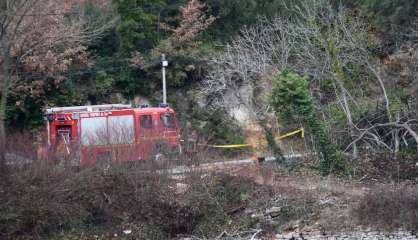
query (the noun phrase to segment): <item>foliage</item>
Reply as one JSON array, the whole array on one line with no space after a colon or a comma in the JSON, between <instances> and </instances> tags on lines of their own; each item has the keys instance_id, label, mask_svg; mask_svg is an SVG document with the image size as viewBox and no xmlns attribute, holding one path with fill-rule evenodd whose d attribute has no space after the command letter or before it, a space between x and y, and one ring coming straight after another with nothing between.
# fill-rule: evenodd
<instances>
[{"instance_id":1,"label":"foliage","mask_svg":"<svg viewBox=\"0 0 418 240\"><path fill-rule=\"evenodd\" d=\"M367 23L357 16L355 12L341 6L337 9L326 0L304 1L298 5L292 5L289 9L293 10L294 14L286 17L280 16L270 20L262 20L254 26L243 29L240 36L235 38L226 46L224 51L215 54L208 60L211 67L204 81L202 93L206 94L213 104L217 106L228 106L232 110L237 103L236 99L242 99L238 102L254 112L251 116L259 116L268 111L269 107L263 100L264 92L257 89L270 89L270 73L289 69L294 72L309 76L312 83L311 91L316 100L315 104L320 108L329 105L339 106L345 118L345 124L328 128L335 134L346 133L347 139L345 152L351 150L354 158L358 157L359 149L367 144L372 144L380 147L385 146L387 135L383 132L365 134L369 128L374 129L371 125L361 129L357 127L358 115L367 111L358 106L358 101L371 101L377 104L384 100L387 114L392 115L391 106L396 107L396 103L390 98L390 85L385 77L385 73L378 65L379 61L370 49L377 45L370 33L370 29ZM406 129L413 138L418 139L414 129L409 126L408 117L403 118L402 124L387 123L395 120L391 115L386 118L386 131L396 131L400 128ZM390 139L389 149L393 149L396 144L396 137ZM286 109L290 110L303 111L303 109Z\"/></svg>"},{"instance_id":2,"label":"foliage","mask_svg":"<svg viewBox=\"0 0 418 240\"><path fill-rule=\"evenodd\" d=\"M122 50L128 52L134 50L138 50L142 51L150 49L157 44L160 32L157 31L159 22L158 15L166 5L166 1L162 0L113 0L117 10L120 15L120 22L117 28L117 31L120 37L120 42Z\"/></svg>"},{"instance_id":3,"label":"foliage","mask_svg":"<svg viewBox=\"0 0 418 240\"><path fill-rule=\"evenodd\" d=\"M376 79L369 66L379 70L379 61L374 54L379 50L388 51L385 38L402 46L416 16L417 1L409 0L394 1L360 0L351 1L329 0L317 0L313 1L291 0L276 1L266 0L232 0L228 1L208 0L92 0L66 0L62 8L57 13L41 17L31 16L38 21L24 21L24 29L19 32L28 44L16 41L14 46L21 51L12 51L13 62L17 55L45 35L51 36L57 33L76 34L82 29L97 29L101 35L75 41L54 42L50 39L33 51L29 51L16 66L12 66L14 78L7 99L7 126L31 129L41 126L43 109L48 106L98 104L111 101L130 102L139 94L158 102L161 85L160 54L165 52L170 64L167 73L169 92L193 88L201 81L212 75L214 79L230 81L219 84L223 88L217 92L217 85L210 85L215 91L208 94L210 101L219 101L222 94L241 91L244 98L251 94L251 101L244 102L253 108L257 116L268 111L265 89L270 89L270 73L286 69L312 77L311 91L317 107L331 106L325 114L328 125L333 127L331 132L332 142L345 145L354 140L361 130L354 127L370 109L383 98L376 96ZM222 123L230 121L225 113L199 119L201 132L221 138L220 142L239 141L236 125L229 129ZM389 89L390 113L394 116L400 112L409 111L409 105L396 99ZM28 12L45 13L56 8L56 2L49 0L41 0L39 6ZM383 88L391 86L382 69L377 75L381 74ZM250 88L242 89L243 80L250 82ZM104 28L99 27L110 18L112 23ZM347 112L351 113L352 121L347 120ZM213 74L214 64L218 69L218 74ZM407 88L401 87L395 90L401 92ZM343 98L347 98L347 104L342 104ZM365 145L359 140L359 148ZM64 15L71 21L64 21ZM383 142L388 143L384 134ZM195 114L187 114L191 119ZM78 24L68 26L69 22ZM373 102L369 104L362 104L367 101ZM364 129L370 126L361 125ZM287 109L299 111L303 109Z\"/></svg>"},{"instance_id":4,"label":"foliage","mask_svg":"<svg viewBox=\"0 0 418 240\"><path fill-rule=\"evenodd\" d=\"M209 140L219 144L223 144L242 143L243 141L242 135L239 127L234 122L227 114L221 110L213 112L208 111L195 105L196 106L190 106L187 118L191 120L192 126L195 129L199 130L200 135L208 137Z\"/></svg>"},{"instance_id":5,"label":"foliage","mask_svg":"<svg viewBox=\"0 0 418 240\"><path fill-rule=\"evenodd\" d=\"M418 17L417 8L418 10L418 2L414 0L402 0L398 1L386 0L355 0L354 4L360 11L363 15L369 18L381 31L385 31L393 35L394 38L402 38L402 29L403 31L407 30L407 27L410 27L416 17ZM399 30L401 30L401 34L399 34Z\"/></svg>"},{"instance_id":6,"label":"foliage","mask_svg":"<svg viewBox=\"0 0 418 240\"><path fill-rule=\"evenodd\" d=\"M169 33L171 33L171 35L159 43L152 51L150 57L153 61L157 61L163 53L168 57L170 70L166 76L171 80L167 83L169 87L176 88L185 87L188 81L193 83L193 79L200 79L203 71L203 60L205 51L200 48L202 42L197 38L216 20L213 16L206 14L208 6L196 0L192 0L179 7L179 14L172 18L168 18L169 21L161 23L161 27ZM152 71L152 75L156 78L160 78L160 72Z\"/></svg>"},{"instance_id":7,"label":"foliage","mask_svg":"<svg viewBox=\"0 0 418 240\"><path fill-rule=\"evenodd\" d=\"M261 18L267 18L269 19L279 15L288 15L292 13L288 10L288 6L296 5L300 0L295 1L293 0L273 1L269 0L231 0L227 1L211 0L205 0L201 2L205 2L210 8L209 13L217 18L217 19L214 23L203 36L204 39L211 42L225 42L237 36L242 28L246 26L250 26L257 22Z\"/></svg>"},{"instance_id":8,"label":"foliage","mask_svg":"<svg viewBox=\"0 0 418 240\"><path fill-rule=\"evenodd\" d=\"M275 111L280 114L280 116L288 121L298 120L298 118L303 117L310 115L313 111L313 101L310 95L309 90L308 81L307 77L301 77L297 75L286 70L281 73L275 76L273 80L273 86L271 95L272 103L275 108Z\"/></svg>"},{"instance_id":9,"label":"foliage","mask_svg":"<svg viewBox=\"0 0 418 240\"><path fill-rule=\"evenodd\" d=\"M331 142L327 133L324 125L316 115L313 100L310 94L307 78L303 77L291 72L284 71L274 76L272 91L270 96L272 106L282 119L289 121L300 120L308 127L315 139L319 150L322 156L322 160L320 164L320 169L323 174L328 174L332 172L339 172L344 170L341 156L339 156L337 149Z\"/></svg>"},{"instance_id":10,"label":"foliage","mask_svg":"<svg viewBox=\"0 0 418 240\"><path fill-rule=\"evenodd\" d=\"M189 43L196 38L198 34L206 29L215 21L215 17L211 16L206 16L205 11L206 5L201 3L197 0L192 0L180 7L180 15L179 20L178 27L174 28L165 24L161 25L168 31L173 33L172 37L176 42L181 43Z\"/></svg>"},{"instance_id":11,"label":"foliage","mask_svg":"<svg viewBox=\"0 0 418 240\"><path fill-rule=\"evenodd\" d=\"M49 0L30 0L26 1L20 0L7 0L0 3L0 23L3 27L0 33L0 50L1 67L0 90L0 166L4 170L5 156L6 128L5 123L7 118L6 113L10 113L8 106L10 96L17 96L30 97L48 106L47 91L50 86L57 88L61 82L65 79L64 75L74 66L90 66L90 61L86 46L89 41L99 38L106 29L113 24L112 13L104 3L100 7L103 14L95 18L86 17L86 13L89 12L91 4L86 7L83 0L67 0L59 3ZM13 107L21 107L25 104L16 105Z\"/></svg>"}]
</instances>

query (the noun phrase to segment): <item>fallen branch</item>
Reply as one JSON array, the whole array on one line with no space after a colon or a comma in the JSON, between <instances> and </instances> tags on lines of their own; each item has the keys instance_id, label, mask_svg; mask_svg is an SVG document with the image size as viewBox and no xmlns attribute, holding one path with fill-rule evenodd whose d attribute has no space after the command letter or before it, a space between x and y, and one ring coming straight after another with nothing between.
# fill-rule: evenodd
<instances>
[{"instance_id":1,"label":"fallen branch","mask_svg":"<svg viewBox=\"0 0 418 240\"><path fill-rule=\"evenodd\" d=\"M345 152L354 144L363 139L364 139L367 134L373 137L378 143L387 147L389 147L384 142L380 140L378 136L370 132L372 130L379 127L392 127L404 129L413 137L417 147L418 149L418 136L417 132L413 130L409 123L416 121L418 121L417 119L412 119L404 123L400 123L392 122L390 123L376 124L366 129L361 129L362 133L346 147Z\"/></svg>"}]
</instances>

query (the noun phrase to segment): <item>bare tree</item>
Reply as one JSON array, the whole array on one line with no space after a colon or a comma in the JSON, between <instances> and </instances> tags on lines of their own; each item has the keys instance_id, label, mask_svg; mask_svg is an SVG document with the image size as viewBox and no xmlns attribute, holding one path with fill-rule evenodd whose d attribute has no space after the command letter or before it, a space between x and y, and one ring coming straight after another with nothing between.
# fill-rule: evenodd
<instances>
[{"instance_id":1,"label":"bare tree","mask_svg":"<svg viewBox=\"0 0 418 240\"><path fill-rule=\"evenodd\" d=\"M59 82L70 65L77 61L88 62L88 56L86 52L85 44L101 36L104 31L113 24L114 18L109 14L102 18L92 21L86 13L83 5L85 0L66 0L62 1L46 0L5 0L0 3L0 61L1 66L0 79L0 164L4 163L5 157L4 147L6 139L5 124L5 113L9 92L19 85L18 81L25 71L36 72L45 79L52 78ZM110 10L110 5L105 1L96 1L101 3L100 7L104 10Z\"/></svg>"},{"instance_id":2,"label":"bare tree","mask_svg":"<svg viewBox=\"0 0 418 240\"><path fill-rule=\"evenodd\" d=\"M242 30L241 35L226 46L223 52L215 54L209 61L211 70L202 87L202 92L207 96L214 106L231 108L231 104L235 105L240 104L250 110L252 117L256 119L268 113L269 109L267 98L271 74L285 69L309 76L314 85L320 85L322 81L331 80L334 91L334 98L325 99L325 104L333 104L337 102L345 115L348 134L352 141L347 150L351 149L354 157L358 154L358 138L365 130L358 127L353 116L359 100L363 102L352 93L347 83L356 79L367 78L376 80L376 84L380 87L385 106L387 117L392 127L403 128L412 135L413 128L405 129L406 122L400 123L395 121L391 114L389 98L383 77L370 50L372 37L368 33L368 28L364 23L348 10L341 7L336 9L331 6L327 0L316 0L303 3L289 10L295 15L290 18L283 18L279 17L270 21L262 20L256 26ZM383 136L375 136L382 142ZM355 76L361 71L361 77Z\"/></svg>"},{"instance_id":3,"label":"bare tree","mask_svg":"<svg viewBox=\"0 0 418 240\"><path fill-rule=\"evenodd\" d=\"M270 134L272 130L267 125L268 116L270 113L270 109L268 97L264 89L271 89L271 82L268 76L272 74L279 69L283 69L287 67L290 52L294 41L293 36L288 33L284 27L286 22L275 21L271 24L265 20L262 20L257 27L242 29L242 36L233 40L231 44L227 45L223 53L214 56L208 60L211 68L202 87L202 93L209 97L210 105L216 108L221 107L226 109L243 108L248 113L251 120L259 125L266 134ZM279 150L276 145L267 138L270 148L275 149L280 156Z\"/></svg>"}]
</instances>

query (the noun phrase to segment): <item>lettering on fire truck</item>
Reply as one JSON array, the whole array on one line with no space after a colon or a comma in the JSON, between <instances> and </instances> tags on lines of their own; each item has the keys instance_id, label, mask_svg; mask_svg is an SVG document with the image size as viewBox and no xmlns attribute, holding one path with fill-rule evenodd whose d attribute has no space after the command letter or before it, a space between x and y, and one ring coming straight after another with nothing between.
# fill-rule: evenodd
<instances>
[{"instance_id":1,"label":"lettering on fire truck","mask_svg":"<svg viewBox=\"0 0 418 240\"><path fill-rule=\"evenodd\" d=\"M84 118L99 117L105 117L112 114L110 113L112 112L94 112L92 113L80 113L80 118Z\"/></svg>"}]
</instances>

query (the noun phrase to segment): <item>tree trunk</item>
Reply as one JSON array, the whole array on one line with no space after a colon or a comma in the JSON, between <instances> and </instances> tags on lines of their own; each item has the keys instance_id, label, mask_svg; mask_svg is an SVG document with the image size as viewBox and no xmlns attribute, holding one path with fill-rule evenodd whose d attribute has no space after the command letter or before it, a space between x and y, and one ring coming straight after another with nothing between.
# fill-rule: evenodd
<instances>
[{"instance_id":1,"label":"tree trunk","mask_svg":"<svg viewBox=\"0 0 418 240\"><path fill-rule=\"evenodd\" d=\"M5 126L6 112L7 99L9 90L9 86L11 78L10 73L10 64L11 62L9 54L8 56L8 51L3 44L2 59L3 57L2 70L3 78L2 80L3 82L1 86L0 107L0 171L4 170L6 166L6 130Z\"/></svg>"},{"instance_id":2,"label":"tree trunk","mask_svg":"<svg viewBox=\"0 0 418 240\"><path fill-rule=\"evenodd\" d=\"M5 94L6 90L4 89L2 89L1 93L2 95L0 101L0 168L3 170L6 164L6 140L5 121L5 112L6 98Z\"/></svg>"},{"instance_id":3,"label":"tree trunk","mask_svg":"<svg viewBox=\"0 0 418 240\"><path fill-rule=\"evenodd\" d=\"M388 121L391 122L392 120L392 118L390 110L390 103L389 98L387 94L387 93L383 80L377 71L372 65L370 62L367 62L367 65L368 67L376 78L377 79L382 90L383 95L385 100L385 105L387 114L389 119Z\"/></svg>"},{"instance_id":4,"label":"tree trunk","mask_svg":"<svg viewBox=\"0 0 418 240\"><path fill-rule=\"evenodd\" d=\"M324 39L327 39L327 45L330 56L331 61L333 65L332 66L334 73L333 72L334 81L342 96L342 103L340 99L342 107L345 112L347 120L347 126L348 124L350 138L353 140L354 136L355 127L353 122L352 115L349 104L348 103L346 90L343 83L344 77L344 71L340 61L338 57L339 55L339 50L337 46L333 35L328 30L328 36ZM355 142L352 146L353 152L353 158L358 158L358 150L357 145ZM337 98L338 96L338 92L336 88Z\"/></svg>"},{"instance_id":5,"label":"tree trunk","mask_svg":"<svg viewBox=\"0 0 418 240\"><path fill-rule=\"evenodd\" d=\"M350 137L353 140L355 138L355 134L354 130L355 128L350 107L348 102L346 90L338 76L338 74L335 74L334 77L335 82L338 86L338 88L341 94L342 99L340 101L341 106L343 109L345 113L347 119L347 123ZM357 145L355 142L352 146L353 154L353 158L357 158L358 156L358 150ZM337 89L334 90L336 90L336 94L338 94Z\"/></svg>"},{"instance_id":6,"label":"tree trunk","mask_svg":"<svg viewBox=\"0 0 418 240\"><path fill-rule=\"evenodd\" d=\"M282 151L276 142L273 135L273 129L269 127L268 126L265 121L260 121L259 123L262 128L264 132L267 143L269 148L272 152L275 158L277 163L282 164L285 162L285 159L283 155Z\"/></svg>"}]
</instances>

